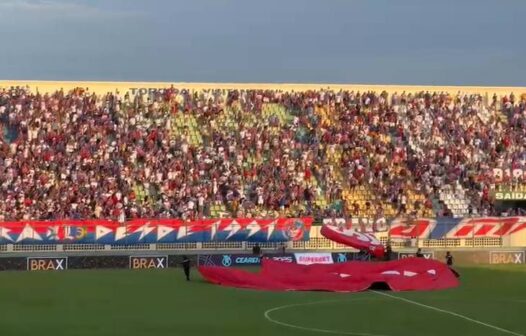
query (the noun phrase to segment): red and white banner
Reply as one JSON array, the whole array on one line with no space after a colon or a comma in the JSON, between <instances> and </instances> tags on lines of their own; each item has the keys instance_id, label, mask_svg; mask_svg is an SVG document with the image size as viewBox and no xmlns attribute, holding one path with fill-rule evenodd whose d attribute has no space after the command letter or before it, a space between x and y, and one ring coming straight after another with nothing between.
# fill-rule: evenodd
<instances>
[{"instance_id":1,"label":"red and white banner","mask_svg":"<svg viewBox=\"0 0 526 336\"><path fill-rule=\"evenodd\" d=\"M331 264L333 263L332 254L330 253L295 253L296 263L299 264L305 265L316 264Z\"/></svg>"},{"instance_id":2,"label":"red and white banner","mask_svg":"<svg viewBox=\"0 0 526 336\"><path fill-rule=\"evenodd\" d=\"M505 181L509 181L513 179L515 179L519 181L526 181L526 170L520 169L521 168L513 169L494 168L492 172L496 183L500 183Z\"/></svg>"},{"instance_id":3,"label":"red and white banner","mask_svg":"<svg viewBox=\"0 0 526 336\"><path fill-rule=\"evenodd\" d=\"M384 254L384 245L371 233L362 233L352 229L346 229L330 225L324 225L319 232L328 239L360 250L365 250L380 259Z\"/></svg>"},{"instance_id":4,"label":"red and white banner","mask_svg":"<svg viewBox=\"0 0 526 336\"><path fill-rule=\"evenodd\" d=\"M391 238L406 238L404 239L417 238L428 237L438 223L432 219L420 218L412 220L402 219L396 219L391 222L389 234Z\"/></svg>"},{"instance_id":5,"label":"red and white banner","mask_svg":"<svg viewBox=\"0 0 526 336\"><path fill-rule=\"evenodd\" d=\"M395 218L387 223L389 239L409 239L413 238L422 239L434 239L455 238L464 239L485 237L492 238L504 237L526 231L526 216L515 216L513 217L490 217L456 218L445 217L437 218L417 218L413 219L403 218ZM352 229L361 234L371 237L369 234L385 231L383 230L374 230L380 226L375 227L356 224L352 221L341 218L331 218L322 220L324 224L332 227L336 227L341 232Z\"/></svg>"},{"instance_id":6,"label":"red and white banner","mask_svg":"<svg viewBox=\"0 0 526 336\"><path fill-rule=\"evenodd\" d=\"M43 221L0 222L0 244L21 243L73 243L122 244L151 243L198 242L221 241L283 242L288 241L308 240L312 218L295 218L261 219L239 218L235 219L207 219L191 221L185 221L178 219L135 219L122 223L110 220L67 220Z\"/></svg>"}]
</instances>

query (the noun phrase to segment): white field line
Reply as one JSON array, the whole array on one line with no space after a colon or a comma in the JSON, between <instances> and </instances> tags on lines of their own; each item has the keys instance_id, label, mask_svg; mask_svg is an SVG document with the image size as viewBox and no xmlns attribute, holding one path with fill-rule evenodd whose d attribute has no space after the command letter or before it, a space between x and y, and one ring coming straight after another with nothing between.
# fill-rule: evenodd
<instances>
[{"instance_id":1,"label":"white field line","mask_svg":"<svg viewBox=\"0 0 526 336\"><path fill-rule=\"evenodd\" d=\"M396 296L382 292L376 291L371 291L371 292L394 299L415 305L428 309L432 310L453 316L457 317L476 324L480 325L508 334L516 336L526 336L526 335L522 334L509 330L480 321L457 313L435 307L427 305L414 301L404 298Z\"/></svg>"},{"instance_id":2,"label":"white field line","mask_svg":"<svg viewBox=\"0 0 526 336\"><path fill-rule=\"evenodd\" d=\"M270 315L273 312L290 308L304 306L320 304L337 302L350 301L374 301L374 299L368 298L356 298L358 299L344 300L340 299L336 300L330 300L302 303L292 304L280 306L269 309L264 312L264 317L270 322L279 325L300 330L329 334L345 335L358 336L390 336L388 335L382 335L378 334L364 333L348 331L342 331L322 329L306 327L292 324L273 319Z\"/></svg>"}]
</instances>

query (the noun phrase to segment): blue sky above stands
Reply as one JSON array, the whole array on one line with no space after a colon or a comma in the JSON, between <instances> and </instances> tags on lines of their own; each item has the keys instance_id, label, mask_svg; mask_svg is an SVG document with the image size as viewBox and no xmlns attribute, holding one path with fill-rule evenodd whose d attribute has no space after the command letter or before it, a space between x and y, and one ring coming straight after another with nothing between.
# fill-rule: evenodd
<instances>
[{"instance_id":1,"label":"blue sky above stands","mask_svg":"<svg viewBox=\"0 0 526 336\"><path fill-rule=\"evenodd\" d=\"M272 0L141 0L0 0L0 79L177 81L224 82L307 82L463 85L497 85L526 86L526 43L522 42L526 28L526 0Z\"/></svg>"}]
</instances>

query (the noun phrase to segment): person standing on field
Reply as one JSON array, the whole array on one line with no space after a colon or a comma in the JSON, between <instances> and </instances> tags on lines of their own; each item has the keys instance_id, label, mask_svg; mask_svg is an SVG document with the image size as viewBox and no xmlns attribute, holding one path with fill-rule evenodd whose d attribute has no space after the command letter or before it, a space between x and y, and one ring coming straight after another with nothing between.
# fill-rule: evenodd
<instances>
[{"instance_id":1,"label":"person standing on field","mask_svg":"<svg viewBox=\"0 0 526 336\"><path fill-rule=\"evenodd\" d=\"M446 258L446 263L451 271L452 271L457 278L461 277L460 276L459 273L455 270L453 269L453 265L454 261L453 257L449 251L446 252L445 260Z\"/></svg>"},{"instance_id":2,"label":"person standing on field","mask_svg":"<svg viewBox=\"0 0 526 336\"><path fill-rule=\"evenodd\" d=\"M449 251L447 251L446 254L445 259L446 257L446 264L451 268L453 265L453 257Z\"/></svg>"},{"instance_id":3,"label":"person standing on field","mask_svg":"<svg viewBox=\"0 0 526 336\"><path fill-rule=\"evenodd\" d=\"M183 259L182 264L185 276L187 281L190 281L190 262L189 258L185 255L183 255Z\"/></svg>"},{"instance_id":4,"label":"person standing on field","mask_svg":"<svg viewBox=\"0 0 526 336\"><path fill-rule=\"evenodd\" d=\"M261 248L257 242L253 247L252 251L253 255L261 256Z\"/></svg>"}]
</instances>

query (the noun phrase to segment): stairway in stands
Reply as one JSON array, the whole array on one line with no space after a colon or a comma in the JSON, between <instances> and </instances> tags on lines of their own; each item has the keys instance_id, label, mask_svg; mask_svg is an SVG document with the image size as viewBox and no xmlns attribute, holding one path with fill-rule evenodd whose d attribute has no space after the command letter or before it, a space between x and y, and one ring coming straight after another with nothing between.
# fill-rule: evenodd
<instances>
[{"instance_id":1,"label":"stairway in stands","mask_svg":"<svg viewBox=\"0 0 526 336\"><path fill-rule=\"evenodd\" d=\"M469 198L466 194L465 190L462 186L458 185L456 187L452 187L448 185L443 187L439 192L439 198L447 207L452 213L454 218L460 218L465 217L469 215L468 208L470 202Z\"/></svg>"}]
</instances>

